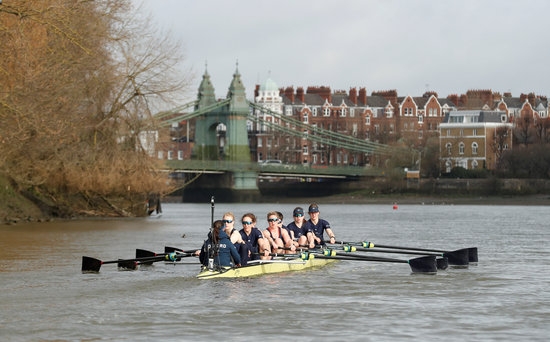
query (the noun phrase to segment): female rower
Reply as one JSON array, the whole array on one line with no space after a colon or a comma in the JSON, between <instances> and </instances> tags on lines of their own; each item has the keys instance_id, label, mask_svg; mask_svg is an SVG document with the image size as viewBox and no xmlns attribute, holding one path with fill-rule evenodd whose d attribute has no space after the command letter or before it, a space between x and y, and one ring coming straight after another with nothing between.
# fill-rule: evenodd
<instances>
[{"instance_id":1,"label":"female rower","mask_svg":"<svg viewBox=\"0 0 550 342\"><path fill-rule=\"evenodd\" d=\"M227 235L224 230L225 226L222 220L216 220L213 224L212 231L208 233L208 239L204 242L199 255L199 259L202 265L210 268L209 259L213 259L213 266L231 267L234 266L239 267L241 263L241 259L235 247Z\"/></svg>"},{"instance_id":2,"label":"female rower","mask_svg":"<svg viewBox=\"0 0 550 342\"><path fill-rule=\"evenodd\" d=\"M310 240L313 240L310 242L308 241L307 234L312 231L311 223L305 220L303 207L296 207L293 211L293 217L294 221L287 225L287 229L293 242L296 247L309 245L310 248L314 248L315 244L312 237Z\"/></svg>"},{"instance_id":3,"label":"female rower","mask_svg":"<svg viewBox=\"0 0 550 342\"><path fill-rule=\"evenodd\" d=\"M234 228L235 224L235 215L231 212L226 212L223 216L222 220L225 225L224 229L226 233L231 241L235 246L242 260L248 260L248 256L250 252L247 246L241 236L238 230Z\"/></svg>"},{"instance_id":4,"label":"female rower","mask_svg":"<svg viewBox=\"0 0 550 342\"><path fill-rule=\"evenodd\" d=\"M325 231L330 239L330 243L333 244L335 243L335 236L332 230L328 221L319 218L319 209L317 204L313 203L308 207L308 213L310 217L310 220L312 232L308 234L308 239L309 243L314 242L315 245L325 245L323 237Z\"/></svg>"},{"instance_id":5,"label":"female rower","mask_svg":"<svg viewBox=\"0 0 550 342\"><path fill-rule=\"evenodd\" d=\"M272 249L273 253L277 253L286 248L288 248L290 253L295 253L296 249L289 235L287 230L282 228L282 223L277 212L276 211L272 211L267 214L268 228L263 231L263 235L268 241Z\"/></svg>"},{"instance_id":6,"label":"female rower","mask_svg":"<svg viewBox=\"0 0 550 342\"><path fill-rule=\"evenodd\" d=\"M243 241L248 247L249 252L247 256L249 259L245 260L253 260L261 259L263 260L270 259L269 252L270 254L270 249L269 242L264 238L262 233L259 229L255 227L256 223L256 216L251 213L247 213L242 216L241 221L243 228L239 232ZM246 265L244 260L241 264Z\"/></svg>"}]
</instances>

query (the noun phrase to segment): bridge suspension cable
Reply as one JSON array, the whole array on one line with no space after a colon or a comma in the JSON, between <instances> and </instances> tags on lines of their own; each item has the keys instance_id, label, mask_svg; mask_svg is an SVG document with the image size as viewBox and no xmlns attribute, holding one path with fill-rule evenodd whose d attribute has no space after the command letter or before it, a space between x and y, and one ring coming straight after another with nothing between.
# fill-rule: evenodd
<instances>
[{"instance_id":1,"label":"bridge suspension cable","mask_svg":"<svg viewBox=\"0 0 550 342\"><path fill-rule=\"evenodd\" d=\"M166 118L171 115L176 114L186 109L194 107L199 101L194 101L187 104L183 106L178 107L169 111L162 112L155 115L155 118L162 120L162 126L169 126L173 123L191 119L227 105L230 101L230 99L226 99L217 102L213 104L199 109L192 112L180 115L164 120L161 119Z\"/></svg>"},{"instance_id":2,"label":"bridge suspension cable","mask_svg":"<svg viewBox=\"0 0 550 342\"><path fill-rule=\"evenodd\" d=\"M356 138L351 136L307 124L293 118L275 112L257 104L249 102L249 105L253 108L276 118L283 122L287 123L292 127L296 127L301 130L298 130L275 123L257 116L252 113L248 119L264 124L276 130L284 132L298 137L328 145L340 147L355 151L373 153L390 154L393 150L390 146Z\"/></svg>"},{"instance_id":3,"label":"bridge suspension cable","mask_svg":"<svg viewBox=\"0 0 550 342\"><path fill-rule=\"evenodd\" d=\"M249 120L265 125L274 130L308 140L332 146L339 147L354 151L369 153L391 154L395 149L387 145L356 138L348 135L321 128L317 126L304 123L291 117L285 116L257 104L247 101L251 108L278 119L282 122L288 124L288 127L262 118L251 111L248 116ZM168 126L175 122L192 119L230 104L231 99L225 99L194 111L173 117L169 117L182 111L196 106L199 101L193 101L171 110L159 113L154 117L158 119L170 118L162 121L162 126Z\"/></svg>"}]
</instances>

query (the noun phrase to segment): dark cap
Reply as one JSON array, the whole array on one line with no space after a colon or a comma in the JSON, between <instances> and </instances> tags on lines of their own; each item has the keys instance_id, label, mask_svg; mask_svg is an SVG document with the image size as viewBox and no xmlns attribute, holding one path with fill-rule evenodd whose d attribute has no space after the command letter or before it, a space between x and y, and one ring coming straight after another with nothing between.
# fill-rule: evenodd
<instances>
[{"instance_id":1,"label":"dark cap","mask_svg":"<svg viewBox=\"0 0 550 342\"><path fill-rule=\"evenodd\" d=\"M299 207L296 207L293 212L293 216L302 215L303 217L304 213L303 208Z\"/></svg>"},{"instance_id":2,"label":"dark cap","mask_svg":"<svg viewBox=\"0 0 550 342\"><path fill-rule=\"evenodd\" d=\"M319 208L318 208L317 204L311 204L309 207L308 212L310 213L319 212Z\"/></svg>"}]
</instances>

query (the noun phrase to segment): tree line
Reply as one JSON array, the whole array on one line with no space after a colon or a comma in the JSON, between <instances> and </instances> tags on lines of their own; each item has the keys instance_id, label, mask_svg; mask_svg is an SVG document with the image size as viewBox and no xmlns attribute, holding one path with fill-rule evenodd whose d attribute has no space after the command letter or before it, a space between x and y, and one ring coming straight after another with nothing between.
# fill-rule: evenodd
<instances>
[{"instance_id":1,"label":"tree line","mask_svg":"<svg viewBox=\"0 0 550 342\"><path fill-rule=\"evenodd\" d=\"M62 214L61 208L92 211L98 210L100 215L110 210L118 215L141 213L148 193L165 193L171 191L165 175L158 172L158 166L140 145L139 132L157 129L152 115L161 104L177 104L190 82L189 77L179 66L184 60L180 45L173 42L168 34L161 33L152 26L150 18L144 17L130 0L14 0L0 4L0 122L0 176L7 178L14 187L45 207Z\"/></svg>"}]
</instances>

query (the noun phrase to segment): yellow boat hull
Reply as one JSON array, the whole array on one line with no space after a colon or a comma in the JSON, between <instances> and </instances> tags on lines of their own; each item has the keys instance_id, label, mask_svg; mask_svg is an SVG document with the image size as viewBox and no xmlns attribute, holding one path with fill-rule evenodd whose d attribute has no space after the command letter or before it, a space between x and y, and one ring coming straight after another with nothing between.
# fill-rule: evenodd
<instances>
[{"instance_id":1,"label":"yellow boat hull","mask_svg":"<svg viewBox=\"0 0 550 342\"><path fill-rule=\"evenodd\" d=\"M283 260L280 259L272 260L258 260L251 262L246 266L235 268L226 268L220 271L216 270L203 269L196 277L200 279L227 278L232 278L249 277L261 275L294 271L298 271L310 268L324 266L335 261L334 259L321 259L313 258L305 261L298 258L293 259Z\"/></svg>"}]
</instances>

